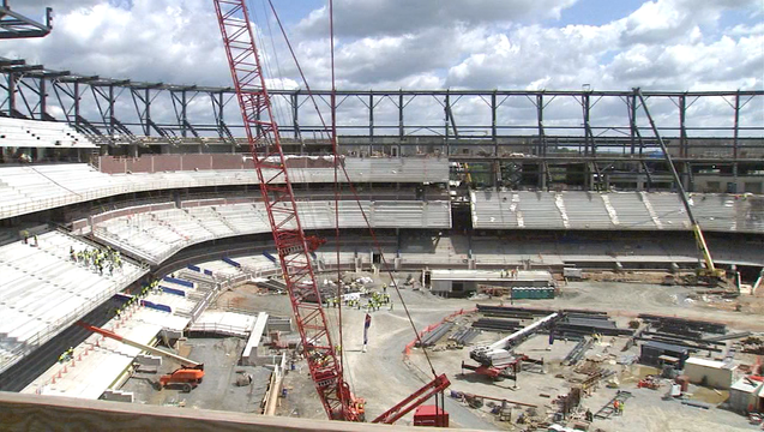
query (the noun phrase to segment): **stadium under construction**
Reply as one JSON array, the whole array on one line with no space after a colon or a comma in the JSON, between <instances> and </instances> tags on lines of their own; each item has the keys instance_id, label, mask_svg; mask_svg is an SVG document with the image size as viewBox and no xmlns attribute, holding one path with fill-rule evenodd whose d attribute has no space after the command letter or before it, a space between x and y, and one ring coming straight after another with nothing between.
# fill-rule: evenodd
<instances>
[{"instance_id":1,"label":"stadium under construction","mask_svg":"<svg viewBox=\"0 0 764 432\"><path fill-rule=\"evenodd\" d=\"M472 430L593 431L738 430L760 429L764 407L764 190L764 90L667 91L601 90L268 90L243 0L213 0L209 6L217 15L233 81L210 87L84 75L18 59L0 58L0 410L0 430L75 430L129 427L252 430L364 430L448 427ZM12 11L5 1L0 10L0 38L45 37L55 29ZM722 124L711 124L701 108L722 101L728 109Z\"/></svg>"}]
</instances>

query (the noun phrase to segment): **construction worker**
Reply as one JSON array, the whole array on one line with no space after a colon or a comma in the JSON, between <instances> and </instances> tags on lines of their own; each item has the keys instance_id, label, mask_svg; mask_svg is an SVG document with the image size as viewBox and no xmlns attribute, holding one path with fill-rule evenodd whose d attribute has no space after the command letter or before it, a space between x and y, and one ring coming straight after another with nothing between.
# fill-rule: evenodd
<instances>
[{"instance_id":1,"label":"construction worker","mask_svg":"<svg viewBox=\"0 0 764 432\"><path fill-rule=\"evenodd\" d=\"M614 412L616 415L620 414L620 401L616 400L613 403Z\"/></svg>"},{"instance_id":2,"label":"construction worker","mask_svg":"<svg viewBox=\"0 0 764 432\"><path fill-rule=\"evenodd\" d=\"M38 236L35 234L33 238L34 240L34 245L35 247L39 247L38 240Z\"/></svg>"},{"instance_id":3,"label":"construction worker","mask_svg":"<svg viewBox=\"0 0 764 432\"><path fill-rule=\"evenodd\" d=\"M623 401L619 403L619 415L623 415L624 410L624 406L625 404Z\"/></svg>"}]
</instances>

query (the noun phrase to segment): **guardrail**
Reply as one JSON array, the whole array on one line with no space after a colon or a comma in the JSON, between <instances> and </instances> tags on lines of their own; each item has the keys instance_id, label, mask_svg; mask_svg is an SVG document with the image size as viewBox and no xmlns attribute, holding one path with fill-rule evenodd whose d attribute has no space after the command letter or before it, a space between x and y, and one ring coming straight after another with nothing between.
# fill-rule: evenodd
<instances>
[{"instance_id":1,"label":"guardrail","mask_svg":"<svg viewBox=\"0 0 764 432\"><path fill-rule=\"evenodd\" d=\"M234 326L225 324L217 323L194 323L189 329L190 331L195 332L217 333L230 334L241 335L249 333L251 329L244 328L243 326Z\"/></svg>"}]
</instances>

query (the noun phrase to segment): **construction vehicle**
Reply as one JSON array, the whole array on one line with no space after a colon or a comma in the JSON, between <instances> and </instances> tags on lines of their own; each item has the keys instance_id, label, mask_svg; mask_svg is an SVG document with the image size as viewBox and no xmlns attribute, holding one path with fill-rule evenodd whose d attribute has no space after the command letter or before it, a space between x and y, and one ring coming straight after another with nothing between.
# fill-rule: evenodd
<instances>
[{"instance_id":1,"label":"construction vehicle","mask_svg":"<svg viewBox=\"0 0 764 432\"><path fill-rule=\"evenodd\" d=\"M336 348L323 305L323 301L314 272L312 256L321 243L319 239L305 235L298 211L285 156L280 141L280 137L256 44L246 0L213 0L216 13L252 159L259 182L263 205L268 217L280 266L301 340L301 347L321 403L330 419L350 421L365 421L364 400L354 395L345 379L341 355ZM443 412L444 390L451 384L445 375L437 375L432 367L433 380L397 405L372 421L391 424L435 395L436 416ZM349 177L338 157L335 115L337 105L334 90L331 103L332 113L332 141L334 152L335 188L338 183L337 174L341 170L349 182ZM270 2L277 23L281 28L281 22ZM333 68L333 42L331 46ZM342 329L340 324L340 342Z\"/></svg>"},{"instance_id":2,"label":"construction vehicle","mask_svg":"<svg viewBox=\"0 0 764 432\"><path fill-rule=\"evenodd\" d=\"M111 331L100 328L83 322L77 323L84 328L101 335L118 341L127 345L132 346L151 353L171 358L179 362L183 366L169 374L164 375L160 377L158 382L152 383L155 389L160 390L171 385L178 385L185 392L189 392L201 384L205 375L204 368L204 364L199 363L189 359L170 352L125 338Z\"/></svg>"},{"instance_id":3,"label":"construction vehicle","mask_svg":"<svg viewBox=\"0 0 764 432\"><path fill-rule=\"evenodd\" d=\"M523 328L489 346L484 346L473 348L470 353L470 358L480 364L476 366L462 362L462 370L466 369L487 377L494 381L500 381L506 379L517 381L517 374L521 371L523 362L543 365L543 360L532 359L525 355L514 352L513 348L517 346L540 330L553 326L562 316L558 313L553 313Z\"/></svg>"},{"instance_id":4,"label":"construction vehicle","mask_svg":"<svg viewBox=\"0 0 764 432\"><path fill-rule=\"evenodd\" d=\"M512 348L518 345L537 332L545 328L552 326L561 318L560 314L555 312L533 323L490 345L473 348L470 353L470 358L478 362L484 367L481 371L485 371L488 376L494 374L493 369L501 369L506 365L510 365L517 362L519 356L512 352ZM481 373L477 369L476 372Z\"/></svg>"},{"instance_id":5,"label":"construction vehicle","mask_svg":"<svg viewBox=\"0 0 764 432\"><path fill-rule=\"evenodd\" d=\"M463 370L469 370L475 372L476 374L485 376L494 381L500 381L507 379L516 380L517 374L521 369L523 360L527 359L526 355L519 354L513 356L511 360L505 362L498 366L474 365L470 365L462 361L461 368Z\"/></svg>"},{"instance_id":6,"label":"construction vehicle","mask_svg":"<svg viewBox=\"0 0 764 432\"><path fill-rule=\"evenodd\" d=\"M694 238L704 264L695 270L695 278L688 282L703 283L713 287L726 282L726 271L716 267L706 242L700 226L693 214L692 207L687 197L687 194L667 147L649 111L644 97L640 89L635 87L634 91L640 102L663 153L665 159L670 169L680 197L689 218Z\"/></svg>"}]
</instances>

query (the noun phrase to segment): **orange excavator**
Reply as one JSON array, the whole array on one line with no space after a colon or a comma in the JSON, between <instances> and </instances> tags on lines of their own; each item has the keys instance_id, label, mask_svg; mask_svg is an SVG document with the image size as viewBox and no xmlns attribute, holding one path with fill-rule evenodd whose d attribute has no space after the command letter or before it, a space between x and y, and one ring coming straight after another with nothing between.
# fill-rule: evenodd
<instances>
[{"instance_id":1,"label":"orange excavator","mask_svg":"<svg viewBox=\"0 0 764 432\"><path fill-rule=\"evenodd\" d=\"M111 331L100 328L83 322L78 322L80 326L93 332L118 341L127 345L135 347L151 353L171 358L179 362L182 367L170 373L161 376L158 382L154 383L155 389L159 390L172 385L179 385L184 392L189 392L202 383L205 374L204 369L204 364L199 363L189 359L170 352L125 338Z\"/></svg>"}]
</instances>

